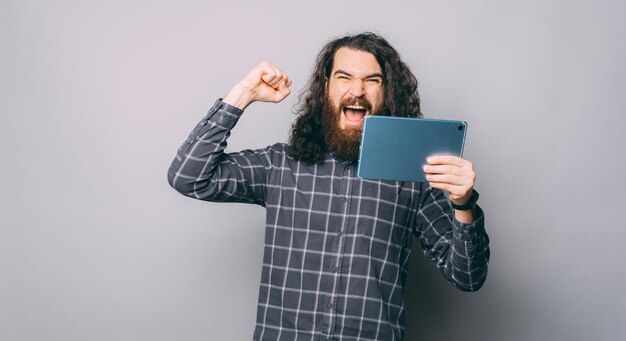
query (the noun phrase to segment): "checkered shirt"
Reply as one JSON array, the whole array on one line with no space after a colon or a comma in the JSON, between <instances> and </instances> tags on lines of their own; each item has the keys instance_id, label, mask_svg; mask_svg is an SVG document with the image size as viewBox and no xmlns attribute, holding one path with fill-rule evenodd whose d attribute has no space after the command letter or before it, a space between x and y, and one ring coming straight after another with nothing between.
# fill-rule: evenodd
<instances>
[{"instance_id":1,"label":"checkered shirt","mask_svg":"<svg viewBox=\"0 0 626 341\"><path fill-rule=\"evenodd\" d=\"M453 211L443 191L431 188L425 183L367 180L356 177L356 164L335 160L330 154L322 164L309 165L289 157L287 144L277 144L262 149L225 153L226 141L243 111L218 100L181 146L168 172L169 183L179 192L190 197L207 201L253 203L266 207L265 243L254 340L403 340L405 319L404 308L404 285L407 278L412 237L419 239L426 256L434 262L448 282L464 291L478 291L486 278L489 255L488 237L484 229L484 216L480 208L476 207L476 221L472 224L464 224L454 220Z\"/></svg>"}]
</instances>

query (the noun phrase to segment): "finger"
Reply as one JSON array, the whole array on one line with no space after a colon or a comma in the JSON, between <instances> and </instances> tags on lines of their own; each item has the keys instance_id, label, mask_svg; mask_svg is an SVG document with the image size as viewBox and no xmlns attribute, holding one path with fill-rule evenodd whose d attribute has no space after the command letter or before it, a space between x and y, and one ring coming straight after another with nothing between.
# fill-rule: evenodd
<instances>
[{"instance_id":1,"label":"finger","mask_svg":"<svg viewBox=\"0 0 626 341\"><path fill-rule=\"evenodd\" d=\"M282 72L280 70L276 69L275 69L273 78L268 84L273 87L276 88L278 88L280 83L283 81L284 76Z\"/></svg>"},{"instance_id":2,"label":"finger","mask_svg":"<svg viewBox=\"0 0 626 341\"><path fill-rule=\"evenodd\" d=\"M288 86L292 84L288 76L278 71L279 72L274 72L270 74L268 74L262 78L265 83L275 89L278 89L280 86L280 84L284 83Z\"/></svg>"},{"instance_id":3,"label":"finger","mask_svg":"<svg viewBox=\"0 0 626 341\"><path fill-rule=\"evenodd\" d=\"M272 85L279 85L281 82L290 83L286 85L290 87L291 83L289 76L286 74L281 70L274 66L274 70L276 74L275 83Z\"/></svg>"},{"instance_id":4,"label":"finger","mask_svg":"<svg viewBox=\"0 0 626 341\"><path fill-rule=\"evenodd\" d=\"M281 91L289 91L291 83L288 78L285 80L281 81L278 85L278 90Z\"/></svg>"},{"instance_id":5,"label":"finger","mask_svg":"<svg viewBox=\"0 0 626 341\"><path fill-rule=\"evenodd\" d=\"M282 84L288 87L291 85L291 81L289 77L285 74L281 72L279 77L280 77L276 84L279 86Z\"/></svg>"},{"instance_id":6,"label":"finger","mask_svg":"<svg viewBox=\"0 0 626 341\"><path fill-rule=\"evenodd\" d=\"M431 165L439 165L443 164L459 166L467 165L470 162L460 157L449 155L441 155L437 156L432 156L427 158L427 163Z\"/></svg>"},{"instance_id":7,"label":"finger","mask_svg":"<svg viewBox=\"0 0 626 341\"><path fill-rule=\"evenodd\" d=\"M279 102L289 95L291 91L287 85L287 82L283 80L280 81L275 84L277 85L270 86L273 90L270 95L271 97L271 101L275 102Z\"/></svg>"},{"instance_id":8,"label":"finger","mask_svg":"<svg viewBox=\"0 0 626 341\"><path fill-rule=\"evenodd\" d=\"M466 186L462 186L454 185L446 183L438 182L429 182L430 187L438 189L443 190L449 193L449 197L453 199L456 199L460 198L468 192L466 191L468 191Z\"/></svg>"},{"instance_id":9,"label":"finger","mask_svg":"<svg viewBox=\"0 0 626 341\"><path fill-rule=\"evenodd\" d=\"M265 84L266 84L274 88L278 83L280 80L279 75L273 70L271 71L267 71L261 78Z\"/></svg>"},{"instance_id":10,"label":"finger","mask_svg":"<svg viewBox=\"0 0 626 341\"><path fill-rule=\"evenodd\" d=\"M275 93L274 95L274 99L276 102L280 102L290 94L290 90L288 86L284 83L286 82L281 82L278 89Z\"/></svg>"},{"instance_id":11,"label":"finger","mask_svg":"<svg viewBox=\"0 0 626 341\"><path fill-rule=\"evenodd\" d=\"M267 61L262 61L258 66L259 69L262 70L263 73L276 73L281 71L275 66L275 65L270 62L266 60Z\"/></svg>"},{"instance_id":12,"label":"finger","mask_svg":"<svg viewBox=\"0 0 626 341\"><path fill-rule=\"evenodd\" d=\"M257 69L259 70L262 82L268 83L268 84L274 80L276 76L279 71L273 64L268 61L263 61L258 65Z\"/></svg>"},{"instance_id":13,"label":"finger","mask_svg":"<svg viewBox=\"0 0 626 341\"><path fill-rule=\"evenodd\" d=\"M423 165L423 171L427 174L443 174L464 175L468 173L466 169L454 165Z\"/></svg>"},{"instance_id":14,"label":"finger","mask_svg":"<svg viewBox=\"0 0 626 341\"><path fill-rule=\"evenodd\" d=\"M289 88L291 85L291 81L289 77L287 75L283 74L281 78L278 82L277 88L280 89L282 85L283 86Z\"/></svg>"},{"instance_id":15,"label":"finger","mask_svg":"<svg viewBox=\"0 0 626 341\"><path fill-rule=\"evenodd\" d=\"M270 65L270 71L268 71L268 75L271 75L271 77L267 77L263 79L267 84L276 89L278 89L281 82L285 82L290 78L285 74L278 68L273 65Z\"/></svg>"},{"instance_id":16,"label":"finger","mask_svg":"<svg viewBox=\"0 0 626 341\"><path fill-rule=\"evenodd\" d=\"M440 174L434 175L428 174L427 176L426 174L426 179L430 182L440 183L444 183L457 186L469 185L470 183L469 179L462 177L457 176L448 174Z\"/></svg>"}]
</instances>

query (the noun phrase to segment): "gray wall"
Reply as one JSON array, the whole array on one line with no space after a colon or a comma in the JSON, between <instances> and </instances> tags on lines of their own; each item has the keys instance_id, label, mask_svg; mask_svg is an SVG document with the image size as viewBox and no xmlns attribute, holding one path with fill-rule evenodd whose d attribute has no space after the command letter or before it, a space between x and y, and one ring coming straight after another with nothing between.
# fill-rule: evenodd
<instances>
[{"instance_id":1,"label":"gray wall","mask_svg":"<svg viewBox=\"0 0 626 341\"><path fill-rule=\"evenodd\" d=\"M317 52L328 39L345 33L371 30L387 36L419 78L424 111L428 117L467 120L470 126L465 156L475 162L491 241L492 258L488 280L480 293L463 294L448 286L415 247L408 293L409 340L611 340L626 336L626 270L622 246L626 236L625 165L626 50L624 42L626 4L620 1L414 1L405 3L318 1L295 5L287 1L224 2L196 1L45 1L3 0L0 6L0 101L2 146L0 228L0 340L250 340L253 332L261 261L264 210L259 207L199 202L181 196L169 188L164 177L177 148L208 108L259 61L269 59L292 76L296 93L304 86ZM293 95L280 105L253 104L235 129L230 142L230 150L263 146L286 139L297 97Z\"/></svg>"}]
</instances>

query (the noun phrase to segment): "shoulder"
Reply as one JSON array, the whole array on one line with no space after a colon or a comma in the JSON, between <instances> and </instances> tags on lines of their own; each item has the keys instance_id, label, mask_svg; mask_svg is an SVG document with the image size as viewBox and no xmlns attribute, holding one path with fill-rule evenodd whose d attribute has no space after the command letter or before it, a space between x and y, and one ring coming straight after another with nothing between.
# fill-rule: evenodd
<instances>
[{"instance_id":1,"label":"shoulder","mask_svg":"<svg viewBox=\"0 0 626 341\"><path fill-rule=\"evenodd\" d=\"M256 149L250 149L242 151L243 154L253 155L258 158L262 159L269 164L276 166L284 165L289 163L298 162L289 156L289 146L284 143L275 143L264 148Z\"/></svg>"},{"instance_id":2,"label":"shoulder","mask_svg":"<svg viewBox=\"0 0 626 341\"><path fill-rule=\"evenodd\" d=\"M289 149L289 145L285 143L276 143L272 145L271 145L265 148L273 150L275 152L283 154L288 154Z\"/></svg>"}]
</instances>

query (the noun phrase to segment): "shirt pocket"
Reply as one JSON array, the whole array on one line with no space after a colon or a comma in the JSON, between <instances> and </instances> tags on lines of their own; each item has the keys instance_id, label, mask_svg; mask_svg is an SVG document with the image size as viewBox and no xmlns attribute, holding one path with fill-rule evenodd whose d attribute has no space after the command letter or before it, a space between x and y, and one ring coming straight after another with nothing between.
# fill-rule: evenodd
<instances>
[{"instance_id":1,"label":"shirt pocket","mask_svg":"<svg viewBox=\"0 0 626 341\"><path fill-rule=\"evenodd\" d=\"M412 198L410 191L403 189L401 185L392 185L383 182L379 183L368 183L364 185L363 190L364 194L359 212L359 220L357 230L358 234L370 242L372 247L383 248L391 252L398 253L404 248L408 248L410 235L411 237L409 226Z\"/></svg>"}]
</instances>

